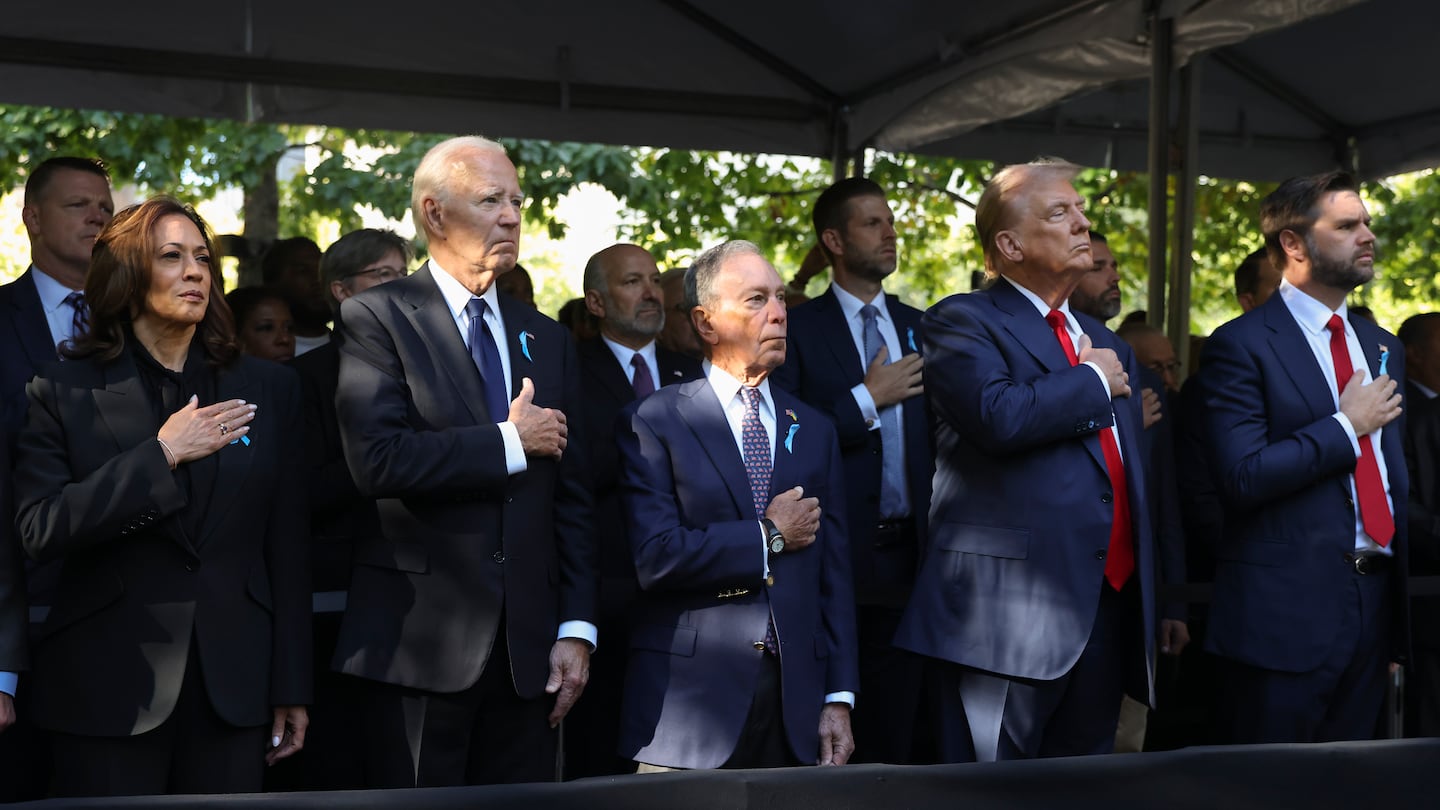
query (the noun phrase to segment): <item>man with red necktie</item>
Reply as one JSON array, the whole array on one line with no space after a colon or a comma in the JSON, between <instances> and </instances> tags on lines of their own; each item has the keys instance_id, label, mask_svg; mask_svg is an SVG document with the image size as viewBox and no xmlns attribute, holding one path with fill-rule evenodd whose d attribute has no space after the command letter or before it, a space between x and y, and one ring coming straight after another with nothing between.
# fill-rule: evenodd
<instances>
[{"instance_id":1,"label":"man with red necktie","mask_svg":"<svg viewBox=\"0 0 1440 810\"><path fill-rule=\"evenodd\" d=\"M1285 181L1262 203L1261 224L1270 258L1285 274L1280 290L1263 305L1217 330L1206 346L1202 369L1210 457L1225 508L1225 534L1219 541L1207 649L1224 658L1222 730L1232 742L1306 742L1373 738L1381 711L1387 665L1404 659L1408 645L1408 615L1405 589L1408 475L1403 452L1400 391L1405 365L1401 341L1363 318L1347 318L1346 294L1374 277L1375 241L1368 214L1352 177L1335 172Z\"/></svg>"},{"instance_id":2,"label":"man with red necktie","mask_svg":"<svg viewBox=\"0 0 1440 810\"><path fill-rule=\"evenodd\" d=\"M1067 299L1093 262L1083 202L1070 183L1079 167L1063 162L1043 161L1004 168L987 184L976 211L976 225L992 284L984 290L950 297L929 310L922 323L927 351L926 391L934 430L936 467L927 554L895 644L939 660L940 755L946 761L1011 759L1110 752L1123 692L1150 703L1153 693L1155 552L1141 463L1142 404L1128 384L1139 368L1130 349L1097 320L1070 310Z\"/></svg>"}]
</instances>

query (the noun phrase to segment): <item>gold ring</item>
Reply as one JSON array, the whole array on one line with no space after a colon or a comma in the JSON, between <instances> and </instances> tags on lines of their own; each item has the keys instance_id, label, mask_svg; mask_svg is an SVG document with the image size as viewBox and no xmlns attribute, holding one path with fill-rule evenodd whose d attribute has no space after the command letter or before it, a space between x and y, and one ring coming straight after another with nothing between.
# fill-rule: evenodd
<instances>
[{"instance_id":1,"label":"gold ring","mask_svg":"<svg viewBox=\"0 0 1440 810\"><path fill-rule=\"evenodd\" d=\"M229 430L230 430L226 424L220 422L219 429L222 436L228 434Z\"/></svg>"}]
</instances>

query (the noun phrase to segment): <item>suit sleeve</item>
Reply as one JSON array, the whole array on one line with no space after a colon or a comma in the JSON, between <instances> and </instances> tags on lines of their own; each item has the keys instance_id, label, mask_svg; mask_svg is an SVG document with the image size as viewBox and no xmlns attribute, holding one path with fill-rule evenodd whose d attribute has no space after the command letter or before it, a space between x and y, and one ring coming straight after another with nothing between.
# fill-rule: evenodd
<instances>
[{"instance_id":1,"label":"suit sleeve","mask_svg":"<svg viewBox=\"0 0 1440 810\"><path fill-rule=\"evenodd\" d=\"M830 653L827 665L825 694L845 691L859 694L858 646L853 577L845 503L843 467L837 443L832 440L829 444L829 458L825 468L828 472L827 492L831 493L832 504L821 504L823 540L823 569L821 580L822 619Z\"/></svg>"},{"instance_id":2,"label":"suit sleeve","mask_svg":"<svg viewBox=\"0 0 1440 810\"><path fill-rule=\"evenodd\" d=\"M578 354L573 341L563 341L563 397L561 409L571 430L567 447L559 462L553 499L560 584L559 616L561 621L582 621L594 623L599 612L599 541L595 529L593 491L583 419L578 417L583 406Z\"/></svg>"},{"instance_id":3,"label":"suit sleeve","mask_svg":"<svg viewBox=\"0 0 1440 810\"><path fill-rule=\"evenodd\" d=\"M983 323L970 309L976 304L952 300L933 307L923 321L927 354L925 380L928 402L935 417L944 420L990 455L1003 456L1027 453L1038 447L1099 431L1114 424L1111 402L1104 385L1089 366L1066 368L1027 379L1017 378L992 324ZM1008 352L1025 351L1016 339L1006 338Z\"/></svg>"},{"instance_id":4,"label":"suit sleeve","mask_svg":"<svg viewBox=\"0 0 1440 810\"><path fill-rule=\"evenodd\" d=\"M1328 415L1287 435L1271 436L1267 408L1271 407L1257 359L1245 346L1243 331L1220 329L1205 344L1205 358L1201 365L1204 384L1207 433L1210 439L1210 457L1222 498L1231 508L1248 511L1300 491L1324 479L1353 471L1357 460L1350 440L1340 422ZM1277 369L1269 369L1270 373L1284 373Z\"/></svg>"},{"instance_id":5,"label":"suit sleeve","mask_svg":"<svg viewBox=\"0 0 1440 810\"><path fill-rule=\"evenodd\" d=\"M26 428L20 436L15 475L16 523L25 551L38 562L53 560L102 543L116 541L184 508L185 500L158 441L145 441L112 457L81 480L73 480L66 436L95 428L85 425L66 425L61 399L62 386L44 377L36 377L26 389L30 404Z\"/></svg>"},{"instance_id":6,"label":"suit sleeve","mask_svg":"<svg viewBox=\"0 0 1440 810\"><path fill-rule=\"evenodd\" d=\"M28 619L21 547L16 537L13 521L0 519L0 672L16 672L28 669ZM9 437L0 435L0 515L14 515Z\"/></svg>"},{"instance_id":7,"label":"suit sleeve","mask_svg":"<svg viewBox=\"0 0 1440 810\"><path fill-rule=\"evenodd\" d=\"M762 578L764 546L758 520L734 520L715 522L696 528L683 521L677 498L674 466L704 460L675 458L666 439L633 407L621 411L615 432L621 455L621 495L628 523L628 535L641 589L650 590L716 589L755 584Z\"/></svg>"},{"instance_id":8,"label":"suit sleeve","mask_svg":"<svg viewBox=\"0 0 1440 810\"><path fill-rule=\"evenodd\" d=\"M303 457L294 453L280 453L280 468L271 472L277 477L266 530L264 551L274 610L274 627L272 637L271 703L277 707L312 703L312 618L309 567L309 516ZM275 401L266 405L277 409L285 447L296 447L301 441L300 395L296 375L287 371L276 386Z\"/></svg>"},{"instance_id":9,"label":"suit sleeve","mask_svg":"<svg viewBox=\"0 0 1440 810\"><path fill-rule=\"evenodd\" d=\"M388 305L390 300L382 296L348 298L341 307L346 339L342 344L336 407L346 459L358 490L369 497L453 496L503 488L509 480L503 437L497 424L441 426L428 425L417 411L413 389L439 382L432 379L412 378L402 363L394 334L371 307ZM448 372L433 365L413 372L434 378Z\"/></svg>"},{"instance_id":10,"label":"suit sleeve","mask_svg":"<svg viewBox=\"0 0 1440 810\"><path fill-rule=\"evenodd\" d=\"M1164 400L1164 418L1151 428L1157 432L1152 438L1154 444L1147 463L1154 467L1149 479L1157 491L1151 498L1156 507L1152 520L1156 533L1156 545L1159 558L1159 581L1164 585L1181 585L1187 581L1185 555L1186 538L1182 521L1176 472L1175 437L1175 413L1171 407L1171 398L1161 395ZM1188 614L1184 602L1165 602L1162 608L1163 618L1185 621Z\"/></svg>"}]
</instances>

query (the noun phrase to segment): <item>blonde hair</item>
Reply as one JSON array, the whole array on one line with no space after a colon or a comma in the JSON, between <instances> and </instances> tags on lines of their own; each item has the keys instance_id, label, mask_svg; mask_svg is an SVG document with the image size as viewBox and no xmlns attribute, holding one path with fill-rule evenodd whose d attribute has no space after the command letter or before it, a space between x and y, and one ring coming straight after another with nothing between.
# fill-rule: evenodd
<instances>
[{"instance_id":1,"label":"blonde hair","mask_svg":"<svg viewBox=\"0 0 1440 810\"><path fill-rule=\"evenodd\" d=\"M975 226L985 260L985 268L988 275L999 275L995 264L997 256L996 237L1013 223L1015 202L1027 181L1036 176L1057 177L1069 182L1077 176L1082 167L1060 158L1040 157L1031 162L1005 166L986 183L975 209Z\"/></svg>"}]
</instances>

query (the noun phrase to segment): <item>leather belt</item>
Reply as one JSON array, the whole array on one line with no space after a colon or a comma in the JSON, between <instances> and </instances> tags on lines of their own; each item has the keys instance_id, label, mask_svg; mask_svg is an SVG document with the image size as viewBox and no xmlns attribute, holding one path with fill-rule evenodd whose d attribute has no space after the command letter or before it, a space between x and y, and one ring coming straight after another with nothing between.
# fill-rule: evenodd
<instances>
[{"instance_id":1,"label":"leather belt","mask_svg":"<svg viewBox=\"0 0 1440 810\"><path fill-rule=\"evenodd\" d=\"M913 518L902 518L904 519L884 520L877 522L874 533L874 548L884 548L903 544L908 539L913 539L915 535L915 522Z\"/></svg>"},{"instance_id":2,"label":"leather belt","mask_svg":"<svg viewBox=\"0 0 1440 810\"><path fill-rule=\"evenodd\" d=\"M1346 561L1352 563L1354 570L1358 575L1367 576L1387 573L1393 564L1393 558L1387 555L1363 555L1345 554Z\"/></svg>"}]
</instances>

